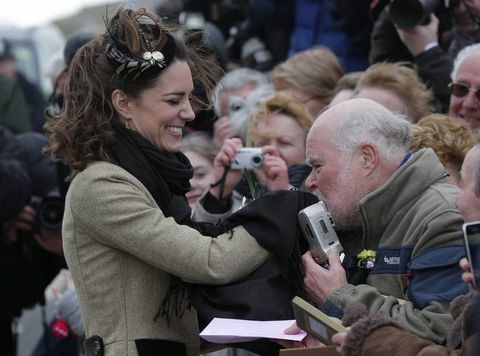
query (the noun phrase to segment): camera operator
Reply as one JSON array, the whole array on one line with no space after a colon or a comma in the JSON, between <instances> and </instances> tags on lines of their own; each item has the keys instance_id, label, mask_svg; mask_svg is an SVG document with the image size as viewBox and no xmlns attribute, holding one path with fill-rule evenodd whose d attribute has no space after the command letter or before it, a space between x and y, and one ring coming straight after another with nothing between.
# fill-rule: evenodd
<instances>
[{"instance_id":1,"label":"camera operator","mask_svg":"<svg viewBox=\"0 0 480 356\"><path fill-rule=\"evenodd\" d=\"M406 60L414 62L417 66L419 75L432 89L436 97L438 109L444 112L448 105L450 94L448 87L450 80L449 75L452 69L452 60L461 49L469 45L480 41L480 0L459 0L448 2L446 7L444 1L418 1L425 11L430 3L437 3L432 14L424 13L427 24L421 24L408 28L392 22L390 8L386 7L375 25L372 35L372 50L370 54L370 62L375 63L383 61L402 61ZM399 1L393 0L392 4ZM448 23L453 19L453 24Z\"/></svg>"},{"instance_id":2,"label":"camera operator","mask_svg":"<svg viewBox=\"0 0 480 356\"><path fill-rule=\"evenodd\" d=\"M41 150L47 139L43 135L35 133L27 133L15 136L10 133L5 129L0 127L0 199L2 203L0 217L1 228L0 241L0 293L0 320L1 328L0 355L15 355L15 335L12 331L12 323L21 313L22 309L44 302L43 292L46 286L65 263L62 254L60 231L52 231L44 226L40 226L37 212L31 205L31 199L33 195L44 196L56 185L56 178L53 163L41 154Z\"/></svg>"}]
</instances>

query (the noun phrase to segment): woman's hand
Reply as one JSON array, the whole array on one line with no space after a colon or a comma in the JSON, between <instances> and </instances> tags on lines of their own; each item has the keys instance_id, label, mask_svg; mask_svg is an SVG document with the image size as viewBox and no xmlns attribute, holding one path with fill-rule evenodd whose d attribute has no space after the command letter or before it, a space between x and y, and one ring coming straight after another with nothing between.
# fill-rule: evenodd
<instances>
[{"instance_id":1,"label":"woman's hand","mask_svg":"<svg viewBox=\"0 0 480 356\"><path fill-rule=\"evenodd\" d=\"M290 347L297 348L308 348L321 347L325 347L326 345L319 341L319 340L308 334L307 335L302 341L296 341L292 342L292 346ZM288 328L284 330L284 333L290 335L294 334L298 334L298 333L303 330L301 329L294 323Z\"/></svg>"},{"instance_id":2,"label":"woman's hand","mask_svg":"<svg viewBox=\"0 0 480 356\"><path fill-rule=\"evenodd\" d=\"M236 155L242 146L242 141L238 138L230 138L225 140L221 148L214 161L214 183L220 182L226 170L234 160ZM223 183L223 192L222 189L222 183L220 183L215 186L210 188L210 193L218 199L222 199L230 194L241 179L242 174L242 170L229 170Z\"/></svg>"},{"instance_id":3,"label":"woman's hand","mask_svg":"<svg viewBox=\"0 0 480 356\"><path fill-rule=\"evenodd\" d=\"M262 146L263 157L262 170L264 174L265 184L269 191L284 190L288 190L289 185L288 174L288 168L286 162L282 159L278 150L275 146Z\"/></svg>"},{"instance_id":4,"label":"woman's hand","mask_svg":"<svg viewBox=\"0 0 480 356\"><path fill-rule=\"evenodd\" d=\"M317 339L310 335L308 335L301 341L293 341L281 339L272 339L272 341L277 343L286 348L307 348L320 347L324 347L325 345ZM291 326L284 330L284 334L291 335L299 334L302 330L294 322Z\"/></svg>"},{"instance_id":5,"label":"woman's hand","mask_svg":"<svg viewBox=\"0 0 480 356\"><path fill-rule=\"evenodd\" d=\"M223 116L215 121L213 125L213 136L212 141L214 145L218 148L222 147L226 139L233 137L233 130L231 120L228 116Z\"/></svg>"},{"instance_id":6,"label":"woman's hand","mask_svg":"<svg viewBox=\"0 0 480 356\"><path fill-rule=\"evenodd\" d=\"M346 332L340 332L342 333L337 333L333 335L331 340L337 345L336 348L337 353L342 354L342 350L347 334Z\"/></svg>"}]
</instances>

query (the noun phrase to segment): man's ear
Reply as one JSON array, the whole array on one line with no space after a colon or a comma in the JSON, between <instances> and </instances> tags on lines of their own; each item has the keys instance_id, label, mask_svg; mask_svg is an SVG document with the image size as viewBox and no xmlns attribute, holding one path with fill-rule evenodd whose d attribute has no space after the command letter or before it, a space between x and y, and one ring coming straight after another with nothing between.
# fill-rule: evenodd
<instances>
[{"instance_id":1,"label":"man's ear","mask_svg":"<svg viewBox=\"0 0 480 356\"><path fill-rule=\"evenodd\" d=\"M115 109L118 113L118 114L126 119L131 117L131 99L122 91L118 89L115 89L112 93L111 97L112 99L112 103Z\"/></svg>"},{"instance_id":2,"label":"man's ear","mask_svg":"<svg viewBox=\"0 0 480 356\"><path fill-rule=\"evenodd\" d=\"M379 163L379 157L377 149L374 145L368 143L364 144L361 144L358 150L361 164L363 170L367 176L371 175L377 167Z\"/></svg>"}]
</instances>

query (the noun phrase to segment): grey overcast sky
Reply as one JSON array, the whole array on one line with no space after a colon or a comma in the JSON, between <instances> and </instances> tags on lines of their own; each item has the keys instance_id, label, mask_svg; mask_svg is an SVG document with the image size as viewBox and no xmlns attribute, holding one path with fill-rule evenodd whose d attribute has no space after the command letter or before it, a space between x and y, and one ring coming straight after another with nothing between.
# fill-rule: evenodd
<instances>
[{"instance_id":1,"label":"grey overcast sky","mask_svg":"<svg viewBox=\"0 0 480 356\"><path fill-rule=\"evenodd\" d=\"M83 8L93 5L119 1L117 0L1 0L0 25L10 25L22 27L28 27L46 24L52 21L68 16L72 15Z\"/></svg>"}]
</instances>

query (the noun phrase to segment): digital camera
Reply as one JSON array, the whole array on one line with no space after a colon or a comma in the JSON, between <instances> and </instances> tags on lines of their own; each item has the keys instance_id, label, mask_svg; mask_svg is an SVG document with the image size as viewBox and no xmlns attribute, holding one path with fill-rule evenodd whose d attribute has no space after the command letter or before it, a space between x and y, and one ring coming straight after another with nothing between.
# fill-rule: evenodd
<instances>
[{"instance_id":1,"label":"digital camera","mask_svg":"<svg viewBox=\"0 0 480 356\"><path fill-rule=\"evenodd\" d=\"M240 149L236 156L234 161L231 163L230 167L232 170L245 169L252 169L259 168L263 161L262 148L245 147Z\"/></svg>"},{"instance_id":2,"label":"digital camera","mask_svg":"<svg viewBox=\"0 0 480 356\"><path fill-rule=\"evenodd\" d=\"M337 248L339 254L343 249L334 228L335 224L334 221L328 212L325 203L322 201L319 202L301 210L298 214L299 223L303 233L309 244L312 255L316 262L321 265L328 264L328 252L333 248Z\"/></svg>"}]
</instances>

